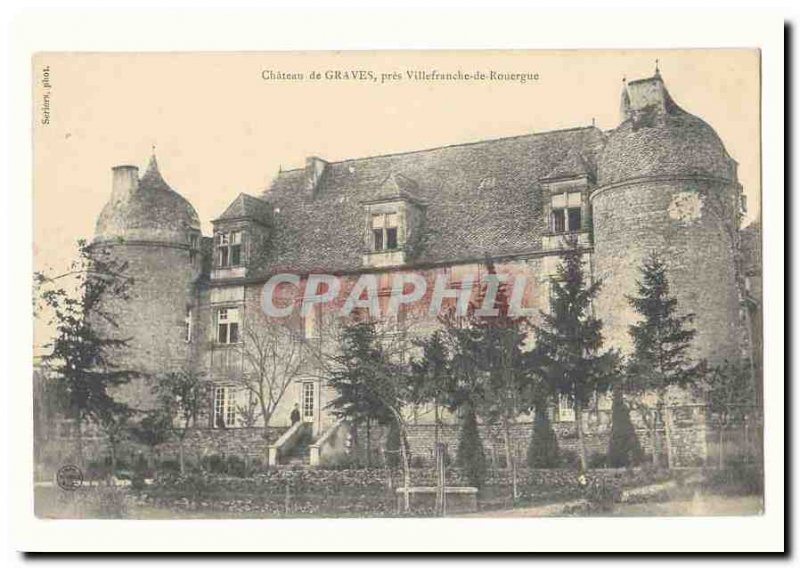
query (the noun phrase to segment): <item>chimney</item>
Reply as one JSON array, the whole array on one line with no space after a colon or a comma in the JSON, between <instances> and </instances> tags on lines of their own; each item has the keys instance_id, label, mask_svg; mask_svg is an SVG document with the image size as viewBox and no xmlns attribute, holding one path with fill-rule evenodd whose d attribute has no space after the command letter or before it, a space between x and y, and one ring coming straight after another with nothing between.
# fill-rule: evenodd
<instances>
[{"instance_id":1,"label":"chimney","mask_svg":"<svg viewBox=\"0 0 800 568\"><path fill-rule=\"evenodd\" d=\"M643 110L649 107L655 107L658 112L662 113L666 111L669 100L669 95L659 74L651 78L634 81L628 83L628 93L630 101L630 107L633 112Z\"/></svg>"},{"instance_id":2,"label":"chimney","mask_svg":"<svg viewBox=\"0 0 800 568\"><path fill-rule=\"evenodd\" d=\"M630 110L630 99L627 88L627 83L625 79L623 79L623 88L621 96L620 105L620 122L623 122L630 118L631 113Z\"/></svg>"},{"instance_id":3,"label":"chimney","mask_svg":"<svg viewBox=\"0 0 800 568\"><path fill-rule=\"evenodd\" d=\"M672 113L677 106L670 96L659 72L652 77L628 82L623 89L621 104L621 117L622 121L633 118L636 122L651 120L657 117Z\"/></svg>"},{"instance_id":4,"label":"chimney","mask_svg":"<svg viewBox=\"0 0 800 568\"><path fill-rule=\"evenodd\" d=\"M139 181L138 174L138 167L131 165L120 165L112 168L112 198L116 200L124 200L131 196L137 190Z\"/></svg>"},{"instance_id":5,"label":"chimney","mask_svg":"<svg viewBox=\"0 0 800 568\"><path fill-rule=\"evenodd\" d=\"M305 173L305 188L307 192L314 195L322 182L324 176L327 172L328 162L316 156L313 156L306 158Z\"/></svg>"}]
</instances>

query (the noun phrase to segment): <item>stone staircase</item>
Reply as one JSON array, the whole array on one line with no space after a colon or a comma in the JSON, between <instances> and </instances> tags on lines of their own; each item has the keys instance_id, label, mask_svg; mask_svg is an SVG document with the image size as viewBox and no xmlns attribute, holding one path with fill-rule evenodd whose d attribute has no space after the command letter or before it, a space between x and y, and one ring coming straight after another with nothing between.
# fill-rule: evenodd
<instances>
[{"instance_id":1,"label":"stone staircase","mask_svg":"<svg viewBox=\"0 0 800 568\"><path fill-rule=\"evenodd\" d=\"M303 429L296 442L285 454L280 457L279 461L279 465L292 466L299 466L308 467L310 462L309 451L309 447L313 441L311 429L309 424L309 427Z\"/></svg>"},{"instance_id":2,"label":"stone staircase","mask_svg":"<svg viewBox=\"0 0 800 568\"><path fill-rule=\"evenodd\" d=\"M301 468L312 468L335 462L347 453L349 446L350 434L349 425L341 419L314 439L312 423L297 423L291 427L273 444L268 447L268 462L270 467Z\"/></svg>"}]
</instances>

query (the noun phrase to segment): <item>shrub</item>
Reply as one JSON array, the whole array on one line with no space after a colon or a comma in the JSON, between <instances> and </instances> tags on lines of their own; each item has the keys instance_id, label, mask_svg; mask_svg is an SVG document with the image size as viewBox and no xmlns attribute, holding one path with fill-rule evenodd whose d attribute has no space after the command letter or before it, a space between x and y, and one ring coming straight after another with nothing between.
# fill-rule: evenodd
<instances>
[{"instance_id":1,"label":"shrub","mask_svg":"<svg viewBox=\"0 0 800 568\"><path fill-rule=\"evenodd\" d=\"M157 465L157 469L160 474L167 475L173 474L175 475L179 474L180 470L180 466L178 460L164 460Z\"/></svg>"},{"instance_id":2,"label":"shrub","mask_svg":"<svg viewBox=\"0 0 800 568\"><path fill-rule=\"evenodd\" d=\"M560 452L561 461L560 459L561 467L573 469L579 467L580 461L578 454L572 450L564 450Z\"/></svg>"},{"instance_id":3,"label":"shrub","mask_svg":"<svg viewBox=\"0 0 800 568\"><path fill-rule=\"evenodd\" d=\"M584 496L589 501L591 510L602 512L608 512L612 510L615 504L621 501L622 490L617 481L603 477L589 478L584 489Z\"/></svg>"},{"instance_id":4,"label":"shrub","mask_svg":"<svg viewBox=\"0 0 800 568\"><path fill-rule=\"evenodd\" d=\"M734 466L719 470L716 470L707 477L703 484L704 488L709 492L725 495L763 495L763 472L760 467L737 465Z\"/></svg>"},{"instance_id":5,"label":"shrub","mask_svg":"<svg viewBox=\"0 0 800 568\"><path fill-rule=\"evenodd\" d=\"M591 469L601 469L609 467L608 455L600 453L595 453L590 456L588 460L588 467Z\"/></svg>"},{"instance_id":6,"label":"shrub","mask_svg":"<svg viewBox=\"0 0 800 568\"><path fill-rule=\"evenodd\" d=\"M355 452L346 454L337 457L335 463L326 464L321 468L323 469L336 471L341 470L364 469L366 466Z\"/></svg>"},{"instance_id":7,"label":"shrub","mask_svg":"<svg viewBox=\"0 0 800 568\"><path fill-rule=\"evenodd\" d=\"M225 462L225 470L228 475L236 477L247 477L247 467L244 459L236 455L229 455Z\"/></svg>"},{"instance_id":8,"label":"shrub","mask_svg":"<svg viewBox=\"0 0 800 568\"><path fill-rule=\"evenodd\" d=\"M225 458L218 454L211 454L213 455L204 456L200 461L201 468L206 472L214 474L226 474L226 467Z\"/></svg>"},{"instance_id":9,"label":"shrub","mask_svg":"<svg viewBox=\"0 0 800 568\"><path fill-rule=\"evenodd\" d=\"M140 491L146 488L146 484L145 477L143 473L139 471L135 471L131 479L131 487L133 490Z\"/></svg>"},{"instance_id":10,"label":"shrub","mask_svg":"<svg viewBox=\"0 0 800 568\"><path fill-rule=\"evenodd\" d=\"M482 442L480 438L475 412L471 405L467 405L459 434L459 441L457 453L457 464L462 468L470 483L479 488L483 486L486 478L486 460Z\"/></svg>"},{"instance_id":11,"label":"shrub","mask_svg":"<svg viewBox=\"0 0 800 568\"><path fill-rule=\"evenodd\" d=\"M90 480L95 480L104 479L110 475L110 466L106 465L103 460L93 460L88 462L86 468L86 477Z\"/></svg>"},{"instance_id":12,"label":"shrub","mask_svg":"<svg viewBox=\"0 0 800 568\"><path fill-rule=\"evenodd\" d=\"M399 467L401 463L400 444L400 433L399 429L393 420L390 424L385 444L386 465L391 468L395 468Z\"/></svg>"},{"instance_id":13,"label":"shrub","mask_svg":"<svg viewBox=\"0 0 800 568\"><path fill-rule=\"evenodd\" d=\"M535 413L531 439L527 455L527 463L530 468L537 469L553 468L558 467L559 461L559 452L557 438L548 417L546 409L542 408L537 405Z\"/></svg>"},{"instance_id":14,"label":"shrub","mask_svg":"<svg viewBox=\"0 0 800 568\"><path fill-rule=\"evenodd\" d=\"M426 466L427 464L425 459L421 456L415 456L411 459L410 464L412 468L422 468Z\"/></svg>"},{"instance_id":15,"label":"shrub","mask_svg":"<svg viewBox=\"0 0 800 568\"><path fill-rule=\"evenodd\" d=\"M385 444L385 458L386 466L393 469L402 466L402 453L400 448L401 438L399 427L393 419L390 423ZM409 460L410 466L413 462L413 458L407 440L404 447Z\"/></svg>"},{"instance_id":16,"label":"shrub","mask_svg":"<svg viewBox=\"0 0 800 568\"><path fill-rule=\"evenodd\" d=\"M612 420L608 456L608 466L613 467L629 467L640 463L643 458L643 452L630 418L629 410L624 402L621 389L617 388L613 392L612 413Z\"/></svg>"}]
</instances>

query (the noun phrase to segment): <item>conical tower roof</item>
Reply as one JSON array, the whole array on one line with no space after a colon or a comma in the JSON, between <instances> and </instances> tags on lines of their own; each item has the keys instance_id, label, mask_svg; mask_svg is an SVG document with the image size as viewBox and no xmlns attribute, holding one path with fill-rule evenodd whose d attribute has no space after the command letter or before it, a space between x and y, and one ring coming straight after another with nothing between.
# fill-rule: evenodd
<instances>
[{"instance_id":1,"label":"conical tower roof","mask_svg":"<svg viewBox=\"0 0 800 568\"><path fill-rule=\"evenodd\" d=\"M731 159L714 129L701 119L687 112L677 105L668 92L660 73L656 71L652 77L629 82L625 85L621 101L621 124L611 132L598 162L598 184L602 186L640 178L664 176L705 176L734 181L735 177L735 162Z\"/></svg>"},{"instance_id":2,"label":"conical tower roof","mask_svg":"<svg viewBox=\"0 0 800 568\"><path fill-rule=\"evenodd\" d=\"M103 209L96 223L95 241L128 240L176 243L184 244L189 242L189 235L200 231L200 221L194 208L187 200L171 188L163 178L160 172L155 154L153 154L144 175L137 179L133 177L132 186L125 191L115 191Z\"/></svg>"}]
</instances>

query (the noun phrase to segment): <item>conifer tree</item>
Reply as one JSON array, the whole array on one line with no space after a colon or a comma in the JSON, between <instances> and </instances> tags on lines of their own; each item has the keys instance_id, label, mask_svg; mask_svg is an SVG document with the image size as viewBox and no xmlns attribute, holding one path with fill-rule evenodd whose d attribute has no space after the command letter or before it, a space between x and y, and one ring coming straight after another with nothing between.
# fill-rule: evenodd
<instances>
[{"instance_id":1,"label":"conifer tree","mask_svg":"<svg viewBox=\"0 0 800 568\"><path fill-rule=\"evenodd\" d=\"M392 422L391 414L377 395L376 389L371 387L380 379L376 371L384 357L379 345L375 323L371 321L356 321L344 327L340 339L340 352L335 358L335 363L328 378L330 386L334 388L337 395L328 405L337 416L345 417L355 425L365 425L367 432L366 452L368 466L371 459L371 428L373 424L386 425Z\"/></svg>"},{"instance_id":2,"label":"conifer tree","mask_svg":"<svg viewBox=\"0 0 800 568\"><path fill-rule=\"evenodd\" d=\"M626 406L621 388L615 386L613 390L611 428L608 455L608 463L610 467L629 467L635 465L641 461L643 452L630 417L629 410Z\"/></svg>"},{"instance_id":3,"label":"conifer tree","mask_svg":"<svg viewBox=\"0 0 800 568\"><path fill-rule=\"evenodd\" d=\"M44 360L55 376L54 387L62 411L75 420L77 435L77 455L79 462L83 462L83 423L92 422L102 427L123 422L130 412L126 404L114 399L113 389L139 376L138 372L120 363L119 353L128 343L128 339L114 336L118 326L112 304L127 301L132 280L127 274L127 263L117 260L105 249L95 248L81 239L78 244L79 254L67 272L55 276L40 272L34 274L36 296L35 315L50 314L49 324L55 327L55 338L46 346L52 350ZM118 428L113 426L112 430L115 444Z\"/></svg>"},{"instance_id":4,"label":"conifer tree","mask_svg":"<svg viewBox=\"0 0 800 568\"><path fill-rule=\"evenodd\" d=\"M518 498L517 479L517 461L511 431L524 405L523 394L528 385L529 371L526 365L527 359L522 349L526 336L527 318L514 314L510 303L509 282L498 282L493 304L487 306L488 282L480 288L476 299L469 307L469 325L475 333L474 351L473 355L476 366L482 373L483 388L485 396L480 412L488 424L499 424L504 446L507 466L511 471L512 491L514 498ZM487 277L498 277L493 263L486 259ZM494 311L495 315L487 315L481 311L486 308Z\"/></svg>"},{"instance_id":5,"label":"conifer tree","mask_svg":"<svg viewBox=\"0 0 800 568\"><path fill-rule=\"evenodd\" d=\"M539 372L555 394L568 397L575 411L575 425L581 470L586 470L587 464L582 422L583 410L594 394L607 389L618 357L614 351L601 352L603 342L601 321L592 315L591 304L601 288L600 281L587 285L580 251L573 239L561 254L561 261L556 278L552 282L551 311L541 313L543 323L535 328L537 341L535 352L541 367Z\"/></svg>"},{"instance_id":6,"label":"conifer tree","mask_svg":"<svg viewBox=\"0 0 800 568\"><path fill-rule=\"evenodd\" d=\"M411 481L410 458L406 420L403 413L413 396L411 374L401 365L392 362L376 334L375 321L362 321L346 326L340 339L340 355L336 356L338 367L331 372L331 383L339 394L329 405L337 415L345 417L355 422L374 419L379 423L396 427L399 433L399 453L403 469L405 511L410 509L410 485Z\"/></svg>"},{"instance_id":7,"label":"conifer tree","mask_svg":"<svg viewBox=\"0 0 800 568\"><path fill-rule=\"evenodd\" d=\"M450 406L451 399L454 387L449 356L444 340L444 334L443 330L438 330L429 336L417 342L422 352L420 358L416 358L411 361L412 398L415 404L432 404L434 412L434 446L438 445L440 438L442 408Z\"/></svg>"},{"instance_id":8,"label":"conifer tree","mask_svg":"<svg viewBox=\"0 0 800 568\"><path fill-rule=\"evenodd\" d=\"M527 460L528 466L533 469L540 469L555 468L559 466L559 452L557 438L549 418L546 405L543 400L541 404L537 404L534 409L534 419L530 444L528 449Z\"/></svg>"},{"instance_id":9,"label":"conifer tree","mask_svg":"<svg viewBox=\"0 0 800 568\"><path fill-rule=\"evenodd\" d=\"M463 417L459 434L459 441L457 453L457 464L463 469L465 474L472 485L479 488L484 485L486 476L486 460L483 445L479 433L476 414L473 405L468 403L462 406Z\"/></svg>"},{"instance_id":10,"label":"conifer tree","mask_svg":"<svg viewBox=\"0 0 800 568\"><path fill-rule=\"evenodd\" d=\"M629 303L641 317L640 321L628 327L635 349L628 362L626 389L643 415L650 417L648 426L651 432L654 464L658 465L658 424L662 422L665 430L668 468L673 466L671 435L671 420L666 401L668 387L674 386L685 388L695 383L705 373L705 361L692 361L690 350L696 331L691 326L695 314L678 315L678 300L671 295L665 265L656 253L652 253L644 260L640 270L642 279L637 282L637 296L627 298ZM655 394L656 400L654 408L646 401L651 392Z\"/></svg>"},{"instance_id":11,"label":"conifer tree","mask_svg":"<svg viewBox=\"0 0 800 568\"><path fill-rule=\"evenodd\" d=\"M396 469L400 464L400 430L394 421L390 421L385 444L386 464L389 468Z\"/></svg>"}]
</instances>

